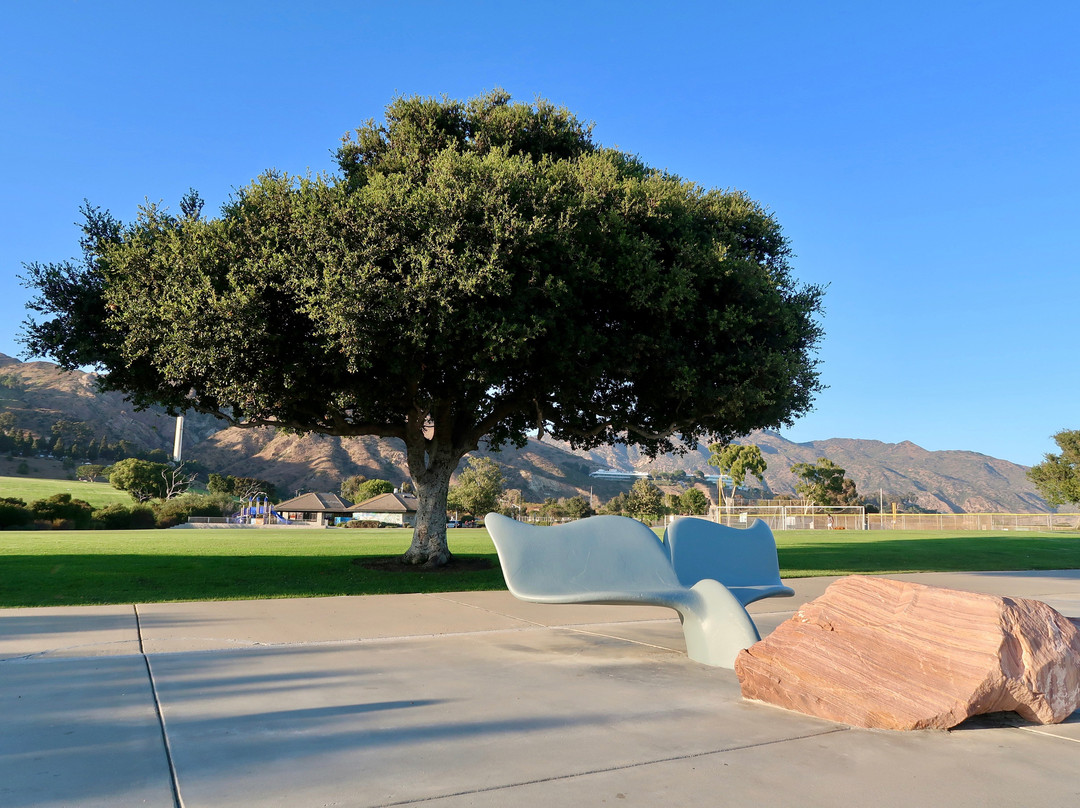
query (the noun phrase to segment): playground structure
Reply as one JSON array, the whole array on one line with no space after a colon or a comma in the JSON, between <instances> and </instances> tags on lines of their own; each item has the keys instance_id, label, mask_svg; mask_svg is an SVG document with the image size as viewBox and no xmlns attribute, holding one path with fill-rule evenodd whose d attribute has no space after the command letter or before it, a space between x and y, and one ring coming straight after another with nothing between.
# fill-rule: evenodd
<instances>
[{"instance_id":1,"label":"playground structure","mask_svg":"<svg viewBox=\"0 0 1080 808\"><path fill-rule=\"evenodd\" d=\"M260 493L252 496L242 505L241 509L230 517L230 521L236 524L251 525L289 525L294 523L278 512L265 494Z\"/></svg>"}]
</instances>

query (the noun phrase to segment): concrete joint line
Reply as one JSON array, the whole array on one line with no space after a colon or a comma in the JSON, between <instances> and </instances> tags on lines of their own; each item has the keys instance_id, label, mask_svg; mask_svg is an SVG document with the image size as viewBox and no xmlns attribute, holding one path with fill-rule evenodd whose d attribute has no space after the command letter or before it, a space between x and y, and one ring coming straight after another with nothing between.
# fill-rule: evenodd
<instances>
[{"instance_id":1,"label":"concrete joint line","mask_svg":"<svg viewBox=\"0 0 1080 808\"><path fill-rule=\"evenodd\" d=\"M175 766L163 711L158 692L155 678L150 660L145 651L141 626L141 622L137 604L133 604L134 613L138 638L139 652L143 659L146 668L164 748L167 763L170 775L172 794L175 808L185 808L180 791L177 772Z\"/></svg>"},{"instance_id":2,"label":"concrete joint line","mask_svg":"<svg viewBox=\"0 0 1080 808\"><path fill-rule=\"evenodd\" d=\"M832 734L851 731L851 727L840 727L815 733L717 749L600 768L592 770L529 780L475 789L374 805L370 808L395 808L440 800L511 789L526 786L550 783L666 763L689 760L739 751L816 738Z\"/></svg>"},{"instance_id":3,"label":"concrete joint line","mask_svg":"<svg viewBox=\"0 0 1080 808\"><path fill-rule=\"evenodd\" d=\"M1016 728L1028 733L1042 737L1068 742L1069 743L1080 744L1080 738L1073 738L1048 732L1037 726L1017 726Z\"/></svg>"},{"instance_id":4,"label":"concrete joint line","mask_svg":"<svg viewBox=\"0 0 1080 808\"><path fill-rule=\"evenodd\" d=\"M547 627L546 625L520 617L509 615L475 604L467 603L451 598L444 597L437 593L428 593L427 596L457 605L460 605L475 609L484 613L508 619L516 620L531 626L543 628Z\"/></svg>"},{"instance_id":5,"label":"concrete joint line","mask_svg":"<svg viewBox=\"0 0 1080 808\"><path fill-rule=\"evenodd\" d=\"M614 635L600 632L577 628L570 626L560 626L561 629L585 635L605 638L656 649L673 653L677 653L672 648Z\"/></svg>"}]
</instances>

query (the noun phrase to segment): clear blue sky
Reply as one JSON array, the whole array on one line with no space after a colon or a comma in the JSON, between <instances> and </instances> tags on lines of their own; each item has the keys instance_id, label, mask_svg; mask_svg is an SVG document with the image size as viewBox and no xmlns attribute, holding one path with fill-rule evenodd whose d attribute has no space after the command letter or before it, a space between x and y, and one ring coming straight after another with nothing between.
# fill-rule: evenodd
<instances>
[{"instance_id":1,"label":"clear blue sky","mask_svg":"<svg viewBox=\"0 0 1080 808\"><path fill-rule=\"evenodd\" d=\"M77 211L84 197L129 221L144 198L174 206L190 186L204 195L208 213L264 169L327 171L341 134L381 112L395 94L469 97L499 86L526 102L539 94L595 122L594 137L708 187L743 189L773 210L793 245L797 277L829 286L820 365L828 390L786 436L797 441L842 437L914 442L928 449L966 449L1030 465L1055 448L1049 436L1062 428L1080 428L1073 312L1080 297L1078 218L1080 211L1080 5L1068 2L834 2L718 0L667 4L636 2L214 2L160 3L43 0L6 4L0 25L0 149L5 165L0 213L0 352L14 355L28 293L17 281L23 261L59 261L77 254Z\"/></svg>"}]
</instances>

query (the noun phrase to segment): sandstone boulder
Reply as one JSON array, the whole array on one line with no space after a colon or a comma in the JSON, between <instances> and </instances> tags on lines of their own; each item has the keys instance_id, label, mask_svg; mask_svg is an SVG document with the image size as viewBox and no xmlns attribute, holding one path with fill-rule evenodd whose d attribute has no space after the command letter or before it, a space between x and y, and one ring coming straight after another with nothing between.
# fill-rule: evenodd
<instances>
[{"instance_id":1,"label":"sandstone boulder","mask_svg":"<svg viewBox=\"0 0 1080 808\"><path fill-rule=\"evenodd\" d=\"M865 576L852 576L833 582L822 596L808 603L766 638L739 654L735 667L744 697L859 727L893 729L950 728L977 714L1012 710L1024 718L1040 724L1059 723L1080 707L1080 632L1076 623L1040 601L1000 597Z\"/></svg>"}]
</instances>

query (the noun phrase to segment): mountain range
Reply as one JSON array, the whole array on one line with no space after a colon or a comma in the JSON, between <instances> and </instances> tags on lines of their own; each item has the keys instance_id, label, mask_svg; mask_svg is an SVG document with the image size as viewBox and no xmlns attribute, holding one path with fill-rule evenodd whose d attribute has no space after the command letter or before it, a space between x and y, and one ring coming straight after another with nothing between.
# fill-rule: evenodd
<instances>
[{"instance_id":1,"label":"mountain range","mask_svg":"<svg viewBox=\"0 0 1080 808\"><path fill-rule=\"evenodd\" d=\"M910 442L895 443L843 438L795 443L772 431L759 431L740 441L759 445L768 464L763 483L747 481L773 494L795 494L791 465L826 457L844 468L862 495L885 502L902 501L932 512L1045 512L1051 510L1027 478L1024 466L971 451L928 451ZM185 418L184 456L220 473L256 477L274 482L283 494L307 491L336 491L344 478L358 473L398 483L408 479L403 445L399 441L374 438L340 438L316 434L300 435L267 428L239 429L207 415L193 414ZM23 362L0 353L0 411L13 414L16 428L49 437L52 424L61 419L84 422L110 441L128 440L138 448L172 450L175 420L159 410L136 411L120 394L98 392L94 374L63 370L48 362ZM710 452L703 446L652 460L632 447L616 445L581 452L546 437L542 440L531 439L523 449L508 447L499 452L480 451L475 454L493 458L503 468L509 488L520 488L527 501L592 493L602 501L628 489L631 482L597 479L589 474L604 467L623 471L716 473L707 463ZM715 501L715 486L698 483Z\"/></svg>"}]
</instances>

